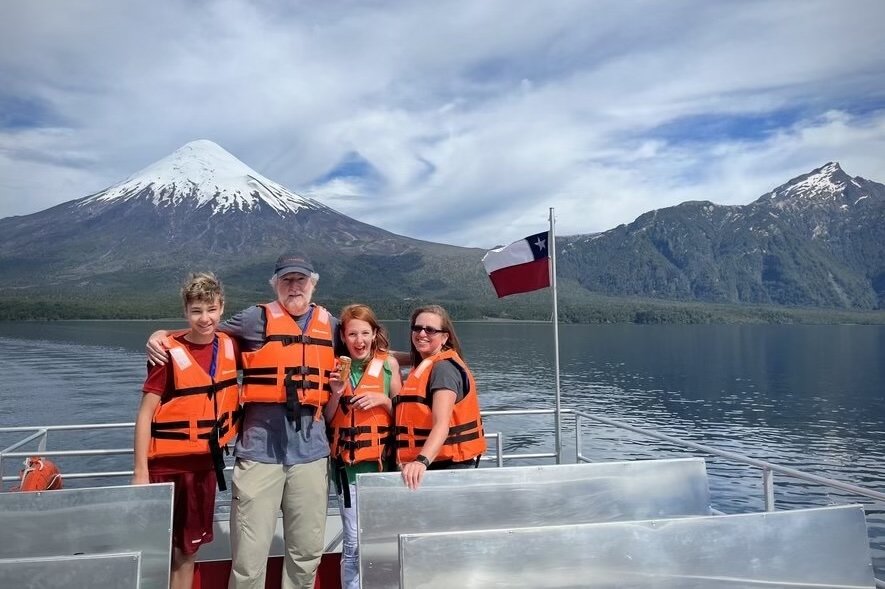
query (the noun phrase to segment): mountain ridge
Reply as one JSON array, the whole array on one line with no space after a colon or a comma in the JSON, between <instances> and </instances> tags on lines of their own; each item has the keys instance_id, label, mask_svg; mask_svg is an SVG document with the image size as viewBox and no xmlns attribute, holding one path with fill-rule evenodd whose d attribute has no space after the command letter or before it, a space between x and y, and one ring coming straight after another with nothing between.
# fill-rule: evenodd
<instances>
[{"instance_id":1,"label":"mountain ridge","mask_svg":"<svg viewBox=\"0 0 885 589\"><path fill-rule=\"evenodd\" d=\"M885 186L859 177L849 177L835 161L788 181L747 205L717 205L709 201L691 201L645 213L633 221L588 239L571 242L559 261L564 275L577 279L585 288L607 294L648 295L674 299L719 302L876 309L885 301L885 264L883 258L885 239L881 226L885 216Z\"/></svg>"},{"instance_id":2,"label":"mountain ridge","mask_svg":"<svg viewBox=\"0 0 885 589\"><path fill-rule=\"evenodd\" d=\"M273 260L284 251L297 249L313 258L321 274L320 296L341 300L375 300L403 309L420 300L483 306L485 313L511 317L513 309L536 304L542 314L548 297L538 293L497 301L480 262L485 250L430 242L399 235L351 218L314 199L302 197L258 173L213 142L198 139L104 190L30 215L0 219L0 299L39 298L49 289L87 300L101 301L121 297L144 302L154 293L173 293L186 271L214 268L222 277L230 293L245 300L262 300L271 295L267 282ZM710 201L691 201L644 213L631 222L600 233L557 237L559 298L577 305L590 305L596 296L643 297L690 302L820 307L869 310L883 308L885 292L885 185L846 174L837 162L830 162L779 186L746 205L718 205Z\"/></svg>"}]
</instances>

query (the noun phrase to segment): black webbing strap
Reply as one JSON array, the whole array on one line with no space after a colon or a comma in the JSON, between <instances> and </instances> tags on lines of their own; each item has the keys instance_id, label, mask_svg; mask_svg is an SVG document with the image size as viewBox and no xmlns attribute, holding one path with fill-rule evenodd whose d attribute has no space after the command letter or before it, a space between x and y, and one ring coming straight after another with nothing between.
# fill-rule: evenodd
<instances>
[{"instance_id":1,"label":"black webbing strap","mask_svg":"<svg viewBox=\"0 0 885 589\"><path fill-rule=\"evenodd\" d=\"M374 427L370 426L352 426L348 427L339 427L338 430L342 436L346 436L350 438L356 437L359 434L363 434L372 433Z\"/></svg>"},{"instance_id":2,"label":"black webbing strap","mask_svg":"<svg viewBox=\"0 0 885 589\"><path fill-rule=\"evenodd\" d=\"M339 459L334 459L333 461L334 479L336 490L343 496L344 502L343 508L350 508L352 505L352 501L350 493L348 480L344 462Z\"/></svg>"},{"instance_id":3,"label":"black webbing strap","mask_svg":"<svg viewBox=\"0 0 885 589\"><path fill-rule=\"evenodd\" d=\"M455 434L459 434L465 431L473 429L478 429L478 421L474 421L450 427L448 431L449 435Z\"/></svg>"},{"instance_id":4,"label":"black webbing strap","mask_svg":"<svg viewBox=\"0 0 885 589\"><path fill-rule=\"evenodd\" d=\"M333 347L333 342L329 339L316 338L305 335L271 335L266 337L267 342L281 342L285 346L297 344L312 345L316 345L329 347Z\"/></svg>"},{"instance_id":5,"label":"black webbing strap","mask_svg":"<svg viewBox=\"0 0 885 589\"><path fill-rule=\"evenodd\" d=\"M211 400L219 390L238 384L236 377L216 382L209 385L204 385L174 390L167 398L162 401L163 404L175 398L183 397L201 394L207 394Z\"/></svg>"},{"instance_id":6,"label":"black webbing strap","mask_svg":"<svg viewBox=\"0 0 885 589\"><path fill-rule=\"evenodd\" d=\"M226 491L227 489L224 473L225 466L224 459L222 455L222 450L219 444L219 430L217 422L210 431L208 440L218 487L219 491Z\"/></svg>"},{"instance_id":7,"label":"black webbing strap","mask_svg":"<svg viewBox=\"0 0 885 589\"><path fill-rule=\"evenodd\" d=\"M446 445L452 445L480 438L479 421L474 421L454 426L450 428L446 439L444 443Z\"/></svg>"},{"instance_id":8,"label":"black webbing strap","mask_svg":"<svg viewBox=\"0 0 885 589\"><path fill-rule=\"evenodd\" d=\"M190 421L170 421L172 422L151 423L151 436L160 439L175 439L180 440L185 439L189 439L190 435L186 432L168 430L179 430L190 427ZM200 428L211 428L216 424L215 420L198 420L195 425ZM202 433L197 436L198 439L208 439L208 433Z\"/></svg>"},{"instance_id":9,"label":"black webbing strap","mask_svg":"<svg viewBox=\"0 0 885 589\"><path fill-rule=\"evenodd\" d=\"M272 385L277 385L276 373L278 369L275 367L255 367L253 368L245 368L243 371L243 384ZM283 368L287 377L294 375L309 375L316 376L320 374L319 369L303 366L288 366Z\"/></svg>"},{"instance_id":10,"label":"black webbing strap","mask_svg":"<svg viewBox=\"0 0 885 589\"><path fill-rule=\"evenodd\" d=\"M338 444L339 448L346 450L354 451L361 448L371 447L373 444L372 440L339 440Z\"/></svg>"},{"instance_id":11,"label":"black webbing strap","mask_svg":"<svg viewBox=\"0 0 885 589\"><path fill-rule=\"evenodd\" d=\"M452 445L461 443L477 439L480 437L478 430L471 433L447 437L444 443L446 445Z\"/></svg>"},{"instance_id":12,"label":"black webbing strap","mask_svg":"<svg viewBox=\"0 0 885 589\"><path fill-rule=\"evenodd\" d=\"M416 437L413 443L408 440L396 440L395 444L394 444L396 448L422 447L426 441L427 437L419 438L421 437Z\"/></svg>"},{"instance_id":13,"label":"black webbing strap","mask_svg":"<svg viewBox=\"0 0 885 589\"><path fill-rule=\"evenodd\" d=\"M432 398L428 396L412 395L397 395L392 402L394 407L402 403L410 402L413 403L418 403L430 406L432 406Z\"/></svg>"}]
</instances>

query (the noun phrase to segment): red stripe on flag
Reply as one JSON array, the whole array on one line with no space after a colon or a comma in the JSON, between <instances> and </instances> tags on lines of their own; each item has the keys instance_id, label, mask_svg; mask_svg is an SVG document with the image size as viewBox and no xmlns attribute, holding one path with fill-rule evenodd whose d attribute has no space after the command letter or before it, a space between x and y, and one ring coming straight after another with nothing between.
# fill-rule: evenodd
<instances>
[{"instance_id":1,"label":"red stripe on flag","mask_svg":"<svg viewBox=\"0 0 885 589\"><path fill-rule=\"evenodd\" d=\"M531 262L505 267L494 271L489 275L497 294L498 298L514 294L529 292L550 286L549 265L549 258L545 257Z\"/></svg>"}]
</instances>

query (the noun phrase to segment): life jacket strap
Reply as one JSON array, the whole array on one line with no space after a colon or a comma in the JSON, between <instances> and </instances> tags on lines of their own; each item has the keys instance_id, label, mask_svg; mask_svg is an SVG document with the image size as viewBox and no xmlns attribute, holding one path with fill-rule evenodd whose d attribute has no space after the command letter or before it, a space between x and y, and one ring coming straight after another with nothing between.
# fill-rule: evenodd
<instances>
[{"instance_id":1,"label":"life jacket strap","mask_svg":"<svg viewBox=\"0 0 885 589\"><path fill-rule=\"evenodd\" d=\"M334 474L334 480L337 491L343 496L344 502L343 508L348 508L352 507L352 501L344 462L339 459L334 459L332 462Z\"/></svg>"},{"instance_id":2,"label":"life jacket strap","mask_svg":"<svg viewBox=\"0 0 885 589\"><path fill-rule=\"evenodd\" d=\"M174 399L193 395L206 394L210 399L214 398L216 393L226 388L233 386L237 384L237 378L230 378L207 385L204 385L179 389L175 389L170 395L162 400L160 404L164 404Z\"/></svg>"},{"instance_id":3,"label":"life jacket strap","mask_svg":"<svg viewBox=\"0 0 885 589\"><path fill-rule=\"evenodd\" d=\"M253 368L245 368L243 371L243 384L270 385L277 385L277 367L255 367ZM304 366L288 366L283 368L288 379L293 375L310 376L316 376L320 375L320 369Z\"/></svg>"},{"instance_id":4,"label":"life jacket strap","mask_svg":"<svg viewBox=\"0 0 885 589\"><path fill-rule=\"evenodd\" d=\"M445 441L443 445L454 445L473 440L478 439L480 436L479 432L475 431L470 433L461 435L452 436L448 436Z\"/></svg>"},{"instance_id":5,"label":"life jacket strap","mask_svg":"<svg viewBox=\"0 0 885 589\"><path fill-rule=\"evenodd\" d=\"M287 346L296 344L313 345L333 347L333 343L331 339L316 338L308 335L271 335L266 337L267 342L280 342L283 346Z\"/></svg>"},{"instance_id":6,"label":"life jacket strap","mask_svg":"<svg viewBox=\"0 0 885 589\"><path fill-rule=\"evenodd\" d=\"M432 398L428 396L412 395L398 395L391 401L394 407L402 403L417 403L429 406L432 406Z\"/></svg>"},{"instance_id":7,"label":"life jacket strap","mask_svg":"<svg viewBox=\"0 0 885 589\"><path fill-rule=\"evenodd\" d=\"M168 439L185 439L190 436L186 433L182 432L170 431L168 430L180 430L189 428L192 422L181 421L155 422L151 424L151 434L156 437L156 434L167 434L182 433L185 438L165 438ZM212 428L217 422L213 419L206 420L198 420L195 427L202 428Z\"/></svg>"},{"instance_id":8,"label":"life jacket strap","mask_svg":"<svg viewBox=\"0 0 885 589\"><path fill-rule=\"evenodd\" d=\"M374 444L372 440L340 440L338 443L340 449L345 450L354 451L358 449L370 447Z\"/></svg>"},{"instance_id":9,"label":"life jacket strap","mask_svg":"<svg viewBox=\"0 0 885 589\"><path fill-rule=\"evenodd\" d=\"M219 444L220 435L217 422L212 428L209 433L208 443L218 486L219 491L226 491L227 489L224 473L225 466L224 459L222 455L222 450ZM227 450L226 445L224 450Z\"/></svg>"}]
</instances>

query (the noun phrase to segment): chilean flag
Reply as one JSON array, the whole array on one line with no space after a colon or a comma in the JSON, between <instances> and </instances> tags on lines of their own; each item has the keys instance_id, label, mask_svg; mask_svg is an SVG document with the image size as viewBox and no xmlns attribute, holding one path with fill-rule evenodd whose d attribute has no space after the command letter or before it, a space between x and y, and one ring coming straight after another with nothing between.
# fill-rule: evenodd
<instances>
[{"instance_id":1,"label":"chilean flag","mask_svg":"<svg viewBox=\"0 0 885 589\"><path fill-rule=\"evenodd\" d=\"M549 256L548 243L549 233L545 231L514 242L509 245L491 250L483 257L482 261L499 298L514 294L529 292L550 286Z\"/></svg>"}]
</instances>

